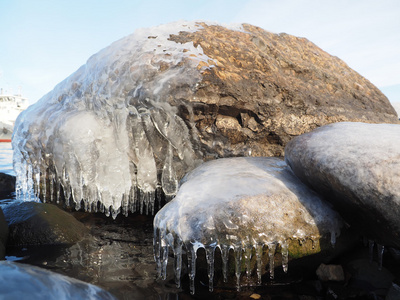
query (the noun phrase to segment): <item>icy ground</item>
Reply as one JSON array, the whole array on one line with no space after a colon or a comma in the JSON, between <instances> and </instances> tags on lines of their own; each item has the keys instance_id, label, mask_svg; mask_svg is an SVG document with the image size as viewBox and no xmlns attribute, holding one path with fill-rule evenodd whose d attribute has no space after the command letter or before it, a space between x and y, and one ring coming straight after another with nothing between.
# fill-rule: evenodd
<instances>
[{"instance_id":1,"label":"icy ground","mask_svg":"<svg viewBox=\"0 0 400 300\"><path fill-rule=\"evenodd\" d=\"M217 248L221 250L223 261L223 272L226 281L227 275L227 262L230 248L234 250L236 259L236 268L237 286L240 287L240 263L243 251L245 257L248 276L250 272L250 262L253 249L256 255L258 280L261 281L261 258L264 247L268 247L270 260L270 277L274 277L274 269L273 258L276 250L280 247L283 258L283 268L287 271L288 255L288 248L290 240L300 241L306 239L317 241L324 235L330 235L333 245L342 225L341 218L318 196L297 179L285 162L277 158L245 157L218 159L204 163L185 176L176 197L157 213L154 220L154 236L155 256L160 276L165 278L169 247L174 253L176 282L179 287L182 267L182 248L185 247L188 257L188 265L192 292L194 292L194 283L197 249L205 248L209 269L210 290L213 288L214 264L214 253Z\"/></svg>"}]
</instances>

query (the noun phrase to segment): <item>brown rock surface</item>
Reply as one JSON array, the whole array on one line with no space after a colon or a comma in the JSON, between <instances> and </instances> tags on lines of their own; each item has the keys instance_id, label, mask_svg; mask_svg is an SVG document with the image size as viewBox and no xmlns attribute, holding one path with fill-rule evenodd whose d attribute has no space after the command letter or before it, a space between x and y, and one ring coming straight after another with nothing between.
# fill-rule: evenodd
<instances>
[{"instance_id":1,"label":"brown rock surface","mask_svg":"<svg viewBox=\"0 0 400 300\"><path fill-rule=\"evenodd\" d=\"M206 55L214 61L208 61L210 67L204 70L202 79L192 98L184 100L193 102L196 126L199 130L201 142L205 145L210 145L209 141L221 138L225 141L223 149L214 148L221 157L227 154L242 155L250 151L253 156L281 156L285 145L293 137L330 123L342 121L359 121L375 123L397 123L396 113L386 97L369 81L350 68L340 59L330 55L306 39L283 33L273 34L255 26L243 24L243 32L230 30L224 27L200 23L204 28L193 33L181 32L177 35L171 36L171 40L182 43L193 41L195 46L200 45ZM203 68L208 66L200 64ZM211 126L214 130L208 130Z\"/></svg>"}]
</instances>

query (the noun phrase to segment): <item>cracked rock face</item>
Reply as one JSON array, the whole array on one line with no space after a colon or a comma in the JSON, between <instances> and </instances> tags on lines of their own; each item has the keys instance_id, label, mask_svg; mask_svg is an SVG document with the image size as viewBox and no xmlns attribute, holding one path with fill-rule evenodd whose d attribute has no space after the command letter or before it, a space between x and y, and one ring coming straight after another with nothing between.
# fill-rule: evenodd
<instances>
[{"instance_id":1,"label":"cracked rock face","mask_svg":"<svg viewBox=\"0 0 400 300\"><path fill-rule=\"evenodd\" d=\"M214 66L204 70L194 96L187 100L193 104L194 118L202 145L215 150L219 156L234 155L244 155L249 152L255 156L283 156L285 144L293 137L330 123L344 121L359 121L371 123L397 123L397 117L395 111L385 96L372 84L349 67L340 59L330 55L306 39L286 34L273 34L255 26L244 24L242 31L235 31L219 26L211 26L201 23L203 28L195 32L184 32L171 36L171 40L183 43L191 41L197 46L201 46L205 55L209 57L208 63ZM214 140L224 140L223 144L211 145Z\"/></svg>"},{"instance_id":2,"label":"cracked rock face","mask_svg":"<svg viewBox=\"0 0 400 300\"><path fill-rule=\"evenodd\" d=\"M114 216L121 212L125 215L129 212L155 213L157 199L159 206L176 194L179 179L203 161L222 157L239 156L282 156L287 142L293 137L325 124L340 121L397 122L397 115L385 96L367 80L352 70L338 58L331 56L307 40L284 34L273 34L255 26L245 25L229 28L210 23L196 22L178 22L141 30L116 42L89 58L88 62L20 115L16 123L13 137L14 165L17 175L17 194L29 199L35 196L51 202L62 200L78 209L82 207L87 211L101 211Z\"/></svg>"}]
</instances>

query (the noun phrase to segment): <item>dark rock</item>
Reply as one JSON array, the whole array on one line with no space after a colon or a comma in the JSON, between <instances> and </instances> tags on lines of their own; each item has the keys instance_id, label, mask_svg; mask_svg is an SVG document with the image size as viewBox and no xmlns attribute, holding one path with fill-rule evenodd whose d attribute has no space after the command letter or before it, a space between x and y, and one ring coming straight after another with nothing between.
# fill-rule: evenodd
<instances>
[{"instance_id":1,"label":"dark rock","mask_svg":"<svg viewBox=\"0 0 400 300\"><path fill-rule=\"evenodd\" d=\"M15 191L15 186L16 180L15 176L9 175L4 173L0 173L0 197L3 197L8 195Z\"/></svg>"},{"instance_id":2,"label":"dark rock","mask_svg":"<svg viewBox=\"0 0 400 300\"><path fill-rule=\"evenodd\" d=\"M332 202L343 218L352 226L366 236L380 244L400 248L400 125L388 124L338 123L325 126L295 138L287 146L285 152L285 159L294 172L301 180L327 199Z\"/></svg>"},{"instance_id":3,"label":"dark rock","mask_svg":"<svg viewBox=\"0 0 400 300\"><path fill-rule=\"evenodd\" d=\"M386 296L385 300L396 300L400 299L400 286L394 283L393 283L391 287L390 287L387 295Z\"/></svg>"},{"instance_id":4,"label":"dark rock","mask_svg":"<svg viewBox=\"0 0 400 300\"><path fill-rule=\"evenodd\" d=\"M7 243L8 233L8 226L7 224L2 210L0 206L0 260L3 260L5 257L5 247Z\"/></svg>"},{"instance_id":5,"label":"dark rock","mask_svg":"<svg viewBox=\"0 0 400 300\"><path fill-rule=\"evenodd\" d=\"M16 201L4 207L4 212L5 218L9 226L9 236L7 245L11 246L26 245L46 245L69 244L73 244L82 239L88 233L88 229L81 223L68 213L62 210L55 205L32 202L26 202Z\"/></svg>"},{"instance_id":6,"label":"dark rock","mask_svg":"<svg viewBox=\"0 0 400 300\"><path fill-rule=\"evenodd\" d=\"M0 291L2 299L30 299L34 300L49 299L66 299L64 300L81 299L108 300L116 299L111 294L96 286L46 270L37 267L6 261L0 262Z\"/></svg>"},{"instance_id":7,"label":"dark rock","mask_svg":"<svg viewBox=\"0 0 400 300\"><path fill-rule=\"evenodd\" d=\"M316 274L319 280L324 281L344 281L345 279L344 273L343 269L341 265L328 265L322 264L316 269Z\"/></svg>"},{"instance_id":8,"label":"dark rock","mask_svg":"<svg viewBox=\"0 0 400 300\"><path fill-rule=\"evenodd\" d=\"M394 275L390 271L385 268L380 269L378 264L376 262L372 262L368 259L357 259L349 262L345 267L346 271L350 273L351 277L349 281L349 286L350 288L362 290L366 293L368 292L383 296L386 295L389 289L392 285L392 281L394 280Z\"/></svg>"}]
</instances>

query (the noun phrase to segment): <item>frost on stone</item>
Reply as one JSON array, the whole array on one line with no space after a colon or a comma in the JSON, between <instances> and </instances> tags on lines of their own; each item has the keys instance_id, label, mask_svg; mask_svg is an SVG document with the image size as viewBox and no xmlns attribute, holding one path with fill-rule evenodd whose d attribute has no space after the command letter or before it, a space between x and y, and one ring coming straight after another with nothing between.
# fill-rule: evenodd
<instances>
[{"instance_id":1,"label":"frost on stone","mask_svg":"<svg viewBox=\"0 0 400 300\"><path fill-rule=\"evenodd\" d=\"M120 212L125 213L139 211L145 213L154 212L155 199L170 199L176 192L179 179L189 170L196 166L203 156L198 147L194 122L184 121L176 114L181 107L189 112L193 111L187 102L183 103L179 97L190 99L205 69L213 67L213 61L206 56L200 46L195 47L193 42L179 43L169 40L170 35L185 31L193 32L202 27L194 22L179 22L148 29L141 29L109 46L91 57L86 64L58 85L49 93L21 114L16 123L13 139L14 159L14 168L17 175L17 196L30 200L37 199L40 194L43 201L58 202L65 198L66 203L78 209L82 207L87 211L102 211L115 217Z\"/></svg>"},{"instance_id":2,"label":"frost on stone","mask_svg":"<svg viewBox=\"0 0 400 300\"><path fill-rule=\"evenodd\" d=\"M323 235L331 234L331 242L335 244L335 237L339 235L342 224L341 218L311 190L301 183L284 162L277 158L227 158L210 161L199 166L184 177L176 197L157 213L154 220L154 248L159 276L165 279L169 248L174 255L176 284L180 286L182 263L182 253L185 248L188 259L188 268L192 294L194 290L194 282L197 252L200 247L205 249L209 275L209 288L213 290L214 262L214 254L217 248L221 251L223 276L226 281L229 251L233 249L236 259L236 273L237 287L240 288L241 261L244 256L248 277L250 273L250 262L252 254L256 255L256 271L259 283L261 283L261 258L264 247L269 249L270 263L270 277L274 278L274 255L279 246L282 253L282 264L284 271L287 271L289 242L294 239L299 241L307 239L318 241Z\"/></svg>"}]
</instances>

